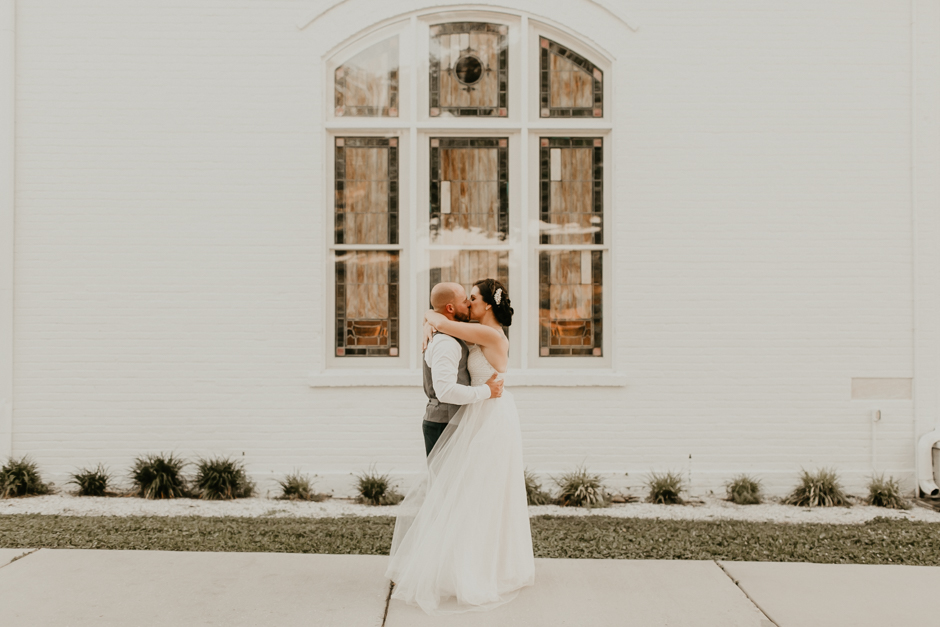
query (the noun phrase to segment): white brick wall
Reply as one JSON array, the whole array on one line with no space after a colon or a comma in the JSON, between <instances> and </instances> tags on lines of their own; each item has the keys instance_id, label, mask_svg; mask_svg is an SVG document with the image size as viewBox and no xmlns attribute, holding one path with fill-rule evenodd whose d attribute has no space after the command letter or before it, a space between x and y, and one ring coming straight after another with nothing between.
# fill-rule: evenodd
<instances>
[{"instance_id":1,"label":"white brick wall","mask_svg":"<svg viewBox=\"0 0 940 627\"><path fill-rule=\"evenodd\" d=\"M419 423L424 399L419 388L310 388L307 373L320 366L332 333L323 318L322 55L366 26L363 15L379 21L420 4L348 0L303 30L296 27L318 7L288 0L195 0L146 4L110 0L32 1L18 3L13 453L30 453L57 483L76 466L104 462L120 472L142 451L174 450L184 455L240 454L263 485L295 467L321 476L320 487L345 492L370 463L401 477L417 470L424 455ZM591 3L512 1L506 4L565 24L616 56L609 95L616 125L613 170L616 264L606 272L616 368L629 377L626 388L519 388L515 392L523 422L526 464L541 473L558 473L582 462L621 485L638 485L649 470L690 469L696 491L714 489L738 471L758 474L778 494L791 485L800 467L836 466L856 490L871 469L871 410L883 411L878 429L878 469L910 479L914 433L912 401L851 401L852 377L913 377L911 7L900 2L633 2L623 12L635 33Z\"/></svg>"}]
</instances>

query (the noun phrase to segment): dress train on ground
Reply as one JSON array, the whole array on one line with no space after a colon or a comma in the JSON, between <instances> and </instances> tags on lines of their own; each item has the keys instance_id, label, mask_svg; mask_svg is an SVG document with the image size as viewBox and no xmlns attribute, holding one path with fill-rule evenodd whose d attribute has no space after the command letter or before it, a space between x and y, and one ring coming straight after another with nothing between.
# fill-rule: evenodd
<instances>
[{"instance_id":1,"label":"dress train on ground","mask_svg":"<svg viewBox=\"0 0 940 627\"><path fill-rule=\"evenodd\" d=\"M521 588L534 583L534 561L525 487L519 419L512 395L507 390L501 398L486 400L462 407L448 425L428 457L428 473L406 494L397 517L387 575L395 584L392 597L420 607L429 614L443 614L492 609L513 599Z\"/></svg>"}]
</instances>

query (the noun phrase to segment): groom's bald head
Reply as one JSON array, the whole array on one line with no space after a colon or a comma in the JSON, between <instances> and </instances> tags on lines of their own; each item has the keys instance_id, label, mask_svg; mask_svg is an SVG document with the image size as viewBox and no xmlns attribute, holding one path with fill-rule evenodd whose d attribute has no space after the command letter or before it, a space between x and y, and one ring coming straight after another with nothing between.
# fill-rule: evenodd
<instances>
[{"instance_id":1,"label":"groom's bald head","mask_svg":"<svg viewBox=\"0 0 940 627\"><path fill-rule=\"evenodd\" d=\"M444 315L451 319L465 321L469 319L469 310L465 288L458 283L444 282L436 285L432 288L430 296L430 302L432 307L435 311Z\"/></svg>"},{"instance_id":2,"label":"groom's bald head","mask_svg":"<svg viewBox=\"0 0 940 627\"><path fill-rule=\"evenodd\" d=\"M453 304L457 301L462 301L466 300L465 289L460 284L448 282L436 284L432 289L430 296L430 300L432 308L440 313L444 313L443 309L449 304Z\"/></svg>"}]
</instances>

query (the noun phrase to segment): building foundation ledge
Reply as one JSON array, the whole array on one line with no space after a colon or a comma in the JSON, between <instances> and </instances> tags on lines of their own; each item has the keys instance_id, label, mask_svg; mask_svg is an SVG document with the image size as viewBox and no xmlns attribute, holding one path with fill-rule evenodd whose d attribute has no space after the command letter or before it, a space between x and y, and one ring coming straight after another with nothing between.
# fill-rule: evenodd
<instances>
[{"instance_id":1,"label":"building foundation ledge","mask_svg":"<svg viewBox=\"0 0 940 627\"><path fill-rule=\"evenodd\" d=\"M510 370L504 377L507 387L627 387L627 375L611 370L552 370L530 369L528 370ZM422 372L417 370L369 369L334 369L317 372L312 372L309 377L309 385L314 388L333 387L422 387Z\"/></svg>"}]
</instances>

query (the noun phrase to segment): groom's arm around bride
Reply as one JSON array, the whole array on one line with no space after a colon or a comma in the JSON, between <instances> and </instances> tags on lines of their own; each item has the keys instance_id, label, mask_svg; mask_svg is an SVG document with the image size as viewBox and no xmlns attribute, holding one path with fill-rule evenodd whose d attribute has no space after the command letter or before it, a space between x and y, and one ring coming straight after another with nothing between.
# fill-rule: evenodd
<instances>
[{"instance_id":1,"label":"groom's arm around bride","mask_svg":"<svg viewBox=\"0 0 940 627\"><path fill-rule=\"evenodd\" d=\"M467 362L469 351L465 341L437 332L427 345L424 356L424 387L428 400L423 425L426 453L429 454L450 420L461 406L490 398L501 397L503 382L494 375L483 385L471 386ZM464 287L454 283L441 283L432 288L431 303L433 309L451 320L464 321L469 320L469 304Z\"/></svg>"}]
</instances>

